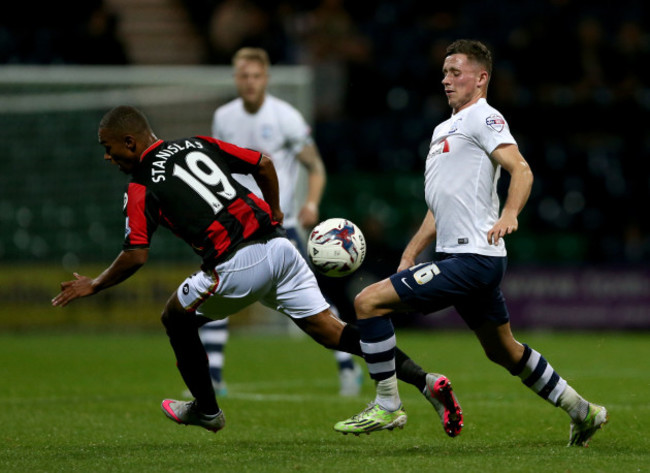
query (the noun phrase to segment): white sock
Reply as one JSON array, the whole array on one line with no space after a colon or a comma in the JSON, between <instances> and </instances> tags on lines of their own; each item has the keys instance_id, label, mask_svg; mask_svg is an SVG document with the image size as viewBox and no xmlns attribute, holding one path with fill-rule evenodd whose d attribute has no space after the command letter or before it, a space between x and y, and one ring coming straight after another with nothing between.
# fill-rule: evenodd
<instances>
[{"instance_id":1,"label":"white sock","mask_svg":"<svg viewBox=\"0 0 650 473\"><path fill-rule=\"evenodd\" d=\"M388 378L377 382L376 385L376 395L375 402L383 409L393 412L397 410L401 407L401 401L399 395L396 376L395 374Z\"/></svg>"},{"instance_id":2,"label":"white sock","mask_svg":"<svg viewBox=\"0 0 650 473\"><path fill-rule=\"evenodd\" d=\"M576 392L571 386L567 385L563 392L559 396L557 405L567 412L573 421L578 422L582 422L586 417L588 413L589 403Z\"/></svg>"}]
</instances>

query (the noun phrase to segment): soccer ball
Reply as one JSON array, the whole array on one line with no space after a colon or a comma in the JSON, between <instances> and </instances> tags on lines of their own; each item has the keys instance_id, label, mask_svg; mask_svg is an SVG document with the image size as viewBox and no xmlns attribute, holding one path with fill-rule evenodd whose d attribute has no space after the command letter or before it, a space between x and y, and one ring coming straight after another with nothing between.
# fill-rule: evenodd
<instances>
[{"instance_id":1,"label":"soccer ball","mask_svg":"<svg viewBox=\"0 0 650 473\"><path fill-rule=\"evenodd\" d=\"M342 277L350 274L357 270L364 260L366 252L366 241L360 229L352 221L342 218L331 218L320 223L312 230L308 242L308 254L313 267L319 272L330 277Z\"/></svg>"}]
</instances>

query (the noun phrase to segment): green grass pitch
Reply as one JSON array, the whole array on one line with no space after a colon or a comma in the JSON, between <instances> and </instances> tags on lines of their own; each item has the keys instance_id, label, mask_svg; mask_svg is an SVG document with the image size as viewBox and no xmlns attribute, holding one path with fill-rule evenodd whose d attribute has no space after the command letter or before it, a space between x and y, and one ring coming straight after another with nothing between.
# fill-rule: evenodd
<instances>
[{"instance_id":1,"label":"green grass pitch","mask_svg":"<svg viewBox=\"0 0 650 473\"><path fill-rule=\"evenodd\" d=\"M538 349L575 388L591 400L608 406L611 421L592 440L589 448L568 448L569 417L540 399L502 369L488 362L469 332L426 332L398 331L398 345L423 366L449 375L465 412L465 430L457 439L446 437L432 408L411 386L399 384L409 419L405 429L359 436L343 436L333 431L333 423L360 411L373 396L373 385L367 377L360 398L339 398L334 356L305 337L262 336L233 331L227 350L225 373L230 394L220 402L227 416L227 427L216 435L197 427L178 426L164 417L159 406L164 397L179 397L184 388L162 329L155 333L33 333L0 335L0 472L353 472L573 472L650 472L650 333L518 333L518 339Z\"/></svg>"}]
</instances>

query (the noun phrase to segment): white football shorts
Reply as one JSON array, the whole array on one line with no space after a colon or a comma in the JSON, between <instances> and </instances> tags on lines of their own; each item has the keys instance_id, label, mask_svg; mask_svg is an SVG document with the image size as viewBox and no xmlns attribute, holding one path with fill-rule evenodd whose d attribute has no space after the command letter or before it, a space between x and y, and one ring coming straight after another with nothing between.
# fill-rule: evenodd
<instances>
[{"instance_id":1,"label":"white football shorts","mask_svg":"<svg viewBox=\"0 0 650 473\"><path fill-rule=\"evenodd\" d=\"M257 301L292 318L302 318L318 314L329 307L321 292L314 275L304 259L287 238L277 237L267 241L248 244L238 249L233 256L216 266L212 272L199 271L186 279L177 290L178 298L184 308L190 310L195 310L197 315L202 315L212 319L220 319L237 312Z\"/></svg>"}]
</instances>

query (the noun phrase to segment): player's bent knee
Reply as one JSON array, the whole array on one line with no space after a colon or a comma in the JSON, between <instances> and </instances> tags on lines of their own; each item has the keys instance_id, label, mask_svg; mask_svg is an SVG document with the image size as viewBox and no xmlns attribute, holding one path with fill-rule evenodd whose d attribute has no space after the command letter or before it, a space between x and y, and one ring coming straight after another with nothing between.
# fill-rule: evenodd
<instances>
[{"instance_id":1,"label":"player's bent knee","mask_svg":"<svg viewBox=\"0 0 650 473\"><path fill-rule=\"evenodd\" d=\"M374 317L380 315L377 313L378 307L376 303L377 298L376 295L375 285L374 284L365 288L355 297L354 304L355 311L357 318L362 319Z\"/></svg>"},{"instance_id":2,"label":"player's bent knee","mask_svg":"<svg viewBox=\"0 0 650 473\"><path fill-rule=\"evenodd\" d=\"M166 306L161 315L161 321L164 327L169 328L174 325L177 321L177 317L171 312L169 311L167 306Z\"/></svg>"},{"instance_id":3,"label":"player's bent knee","mask_svg":"<svg viewBox=\"0 0 650 473\"><path fill-rule=\"evenodd\" d=\"M177 324L182 323L187 320L187 314L185 310L180 303L175 293L168 299L161 315L161 321L163 325L167 328Z\"/></svg>"}]
</instances>

